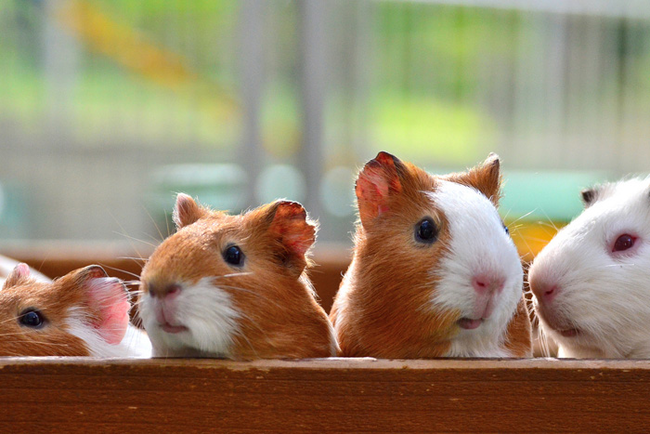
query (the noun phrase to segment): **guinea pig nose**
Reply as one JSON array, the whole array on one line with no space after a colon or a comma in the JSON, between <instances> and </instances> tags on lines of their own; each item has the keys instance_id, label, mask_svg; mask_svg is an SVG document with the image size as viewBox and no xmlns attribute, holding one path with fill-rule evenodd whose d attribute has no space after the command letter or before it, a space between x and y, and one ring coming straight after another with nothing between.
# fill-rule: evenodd
<instances>
[{"instance_id":1,"label":"guinea pig nose","mask_svg":"<svg viewBox=\"0 0 650 434\"><path fill-rule=\"evenodd\" d=\"M472 279L472 285L476 292L480 294L496 292L500 292L503 288L505 283L505 279L501 277L488 274L476 274Z\"/></svg>"},{"instance_id":2,"label":"guinea pig nose","mask_svg":"<svg viewBox=\"0 0 650 434\"><path fill-rule=\"evenodd\" d=\"M170 299L176 298L180 293L181 291L181 286L177 284L173 284L166 287L167 292L166 290L165 298Z\"/></svg>"},{"instance_id":3,"label":"guinea pig nose","mask_svg":"<svg viewBox=\"0 0 650 434\"><path fill-rule=\"evenodd\" d=\"M556 297L560 289L558 285L541 280L537 279L530 279L530 288L533 293L540 302L544 302L549 303Z\"/></svg>"},{"instance_id":4,"label":"guinea pig nose","mask_svg":"<svg viewBox=\"0 0 650 434\"><path fill-rule=\"evenodd\" d=\"M170 284L161 286L150 284L149 287L149 294L153 297L158 297L168 299L172 299L177 297L180 293L182 289L181 285L174 283Z\"/></svg>"}]
</instances>

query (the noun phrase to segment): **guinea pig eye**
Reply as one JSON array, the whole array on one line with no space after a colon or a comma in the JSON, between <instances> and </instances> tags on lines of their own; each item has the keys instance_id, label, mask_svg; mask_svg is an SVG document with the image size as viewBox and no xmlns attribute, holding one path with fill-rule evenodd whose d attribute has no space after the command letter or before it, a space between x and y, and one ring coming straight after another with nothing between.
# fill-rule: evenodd
<instances>
[{"instance_id":1,"label":"guinea pig eye","mask_svg":"<svg viewBox=\"0 0 650 434\"><path fill-rule=\"evenodd\" d=\"M636 238L628 234L624 234L619 236L615 242L613 249L613 252L617 252L624 251L630 249L635 244Z\"/></svg>"},{"instance_id":2,"label":"guinea pig eye","mask_svg":"<svg viewBox=\"0 0 650 434\"><path fill-rule=\"evenodd\" d=\"M45 318L41 312L35 309L32 308L24 310L19 317L19 321L21 325L28 327L34 328L38 328L42 326L45 322Z\"/></svg>"},{"instance_id":3,"label":"guinea pig eye","mask_svg":"<svg viewBox=\"0 0 650 434\"><path fill-rule=\"evenodd\" d=\"M240 248L235 245L227 247L223 254L224 260L229 264L236 266L241 266L243 263L244 255Z\"/></svg>"},{"instance_id":4,"label":"guinea pig eye","mask_svg":"<svg viewBox=\"0 0 650 434\"><path fill-rule=\"evenodd\" d=\"M427 217L421 221L416 225L415 232L415 240L421 243L430 244L436 241L438 233L438 229L436 228L435 224L431 218Z\"/></svg>"},{"instance_id":5,"label":"guinea pig eye","mask_svg":"<svg viewBox=\"0 0 650 434\"><path fill-rule=\"evenodd\" d=\"M503 226L506 234L509 235L510 235L509 229L504 223Z\"/></svg>"}]
</instances>

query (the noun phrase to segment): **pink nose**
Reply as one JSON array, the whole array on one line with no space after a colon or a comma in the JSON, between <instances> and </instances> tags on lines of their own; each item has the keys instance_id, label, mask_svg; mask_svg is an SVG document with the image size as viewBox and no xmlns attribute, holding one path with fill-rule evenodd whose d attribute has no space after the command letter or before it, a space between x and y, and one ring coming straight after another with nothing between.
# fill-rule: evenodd
<instances>
[{"instance_id":1,"label":"pink nose","mask_svg":"<svg viewBox=\"0 0 650 434\"><path fill-rule=\"evenodd\" d=\"M477 274L472 280L472 285L476 292L480 294L499 292L503 290L504 285L505 281L502 277L485 274Z\"/></svg>"},{"instance_id":2,"label":"pink nose","mask_svg":"<svg viewBox=\"0 0 650 434\"><path fill-rule=\"evenodd\" d=\"M164 286L159 288L155 286L150 284L149 287L149 291L150 295L154 297L158 297L170 300L176 298L181 292L181 286L177 284L172 284Z\"/></svg>"},{"instance_id":3,"label":"pink nose","mask_svg":"<svg viewBox=\"0 0 650 434\"><path fill-rule=\"evenodd\" d=\"M560 289L558 285L541 279L531 278L529 282L531 290L540 302L550 303L557 295Z\"/></svg>"}]
</instances>

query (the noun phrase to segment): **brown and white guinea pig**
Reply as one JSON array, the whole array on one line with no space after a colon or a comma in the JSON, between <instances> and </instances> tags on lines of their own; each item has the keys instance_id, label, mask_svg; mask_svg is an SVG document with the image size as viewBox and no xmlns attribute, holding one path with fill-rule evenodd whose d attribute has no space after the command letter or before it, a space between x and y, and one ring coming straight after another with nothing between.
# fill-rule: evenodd
<instances>
[{"instance_id":1,"label":"brown and white guinea pig","mask_svg":"<svg viewBox=\"0 0 650 434\"><path fill-rule=\"evenodd\" d=\"M306 271L309 262L306 256L315 239L316 227L299 203L280 200L239 215L230 215L200 206L188 195L178 194L173 215L177 230L158 247L148 260L141 274L141 293L140 316L153 344L154 356L171 357L218 357L245 360L261 358L305 358L328 357L336 354L337 344L327 316L317 301Z\"/></svg>"},{"instance_id":2,"label":"brown and white guinea pig","mask_svg":"<svg viewBox=\"0 0 650 434\"><path fill-rule=\"evenodd\" d=\"M11 258L4 256L0 255L0 287L3 285L6 279L11 273L19 263L19 262ZM51 282L51 279L50 279L36 270L30 268L30 276L38 281L43 282Z\"/></svg>"},{"instance_id":3,"label":"brown and white guinea pig","mask_svg":"<svg viewBox=\"0 0 650 434\"><path fill-rule=\"evenodd\" d=\"M500 194L501 177L498 157L492 153L482 165L463 173L434 176L385 152L380 152L375 159L368 162L359 174L356 185L360 221L357 225L353 260L345 275L330 314L343 356L367 356L385 358L490 357L526 357L531 355L530 323L523 297L523 271L517 251L496 209Z\"/></svg>"},{"instance_id":4,"label":"brown and white guinea pig","mask_svg":"<svg viewBox=\"0 0 650 434\"><path fill-rule=\"evenodd\" d=\"M118 279L109 277L100 266L94 265L79 269L53 281L43 281L33 276L27 264L18 264L7 277L0 293L0 356L81 356L104 357L150 357L151 345L145 334L129 325L130 302L124 284Z\"/></svg>"},{"instance_id":5,"label":"brown and white guinea pig","mask_svg":"<svg viewBox=\"0 0 650 434\"><path fill-rule=\"evenodd\" d=\"M628 180L607 184L583 191L582 195L586 209L568 225L561 229L535 259L529 271L529 283L534 296L533 302L542 332L559 344L559 357L588 358L650 358L650 231L650 178Z\"/></svg>"}]
</instances>

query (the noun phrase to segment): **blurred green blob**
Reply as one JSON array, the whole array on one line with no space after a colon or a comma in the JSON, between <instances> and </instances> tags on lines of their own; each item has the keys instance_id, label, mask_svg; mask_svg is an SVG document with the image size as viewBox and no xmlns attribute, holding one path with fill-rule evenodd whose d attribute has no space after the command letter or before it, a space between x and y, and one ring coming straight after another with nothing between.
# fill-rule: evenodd
<instances>
[{"instance_id":1,"label":"blurred green blob","mask_svg":"<svg viewBox=\"0 0 650 434\"><path fill-rule=\"evenodd\" d=\"M596 171L546 171L542 172L520 171L508 171L504 177L503 197L500 204L501 213L511 220L523 217L527 220L540 220L546 222L568 222L581 213L583 209L580 193L583 189L602 182L607 179L607 173Z\"/></svg>"},{"instance_id":2,"label":"blurred green blob","mask_svg":"<svg viewBox=\"0 0 650 434\"><path fill-rule=\"evenodd\" d=\"M402 159L411 160L416 164L457 165L464 165L472 161L479 161L485 157L496 141L496 128L488 117L474 107L424 98L386 97L376 102L371 128L371 150L386 150L395 154Z\"/></svg>"}]
</instances>

